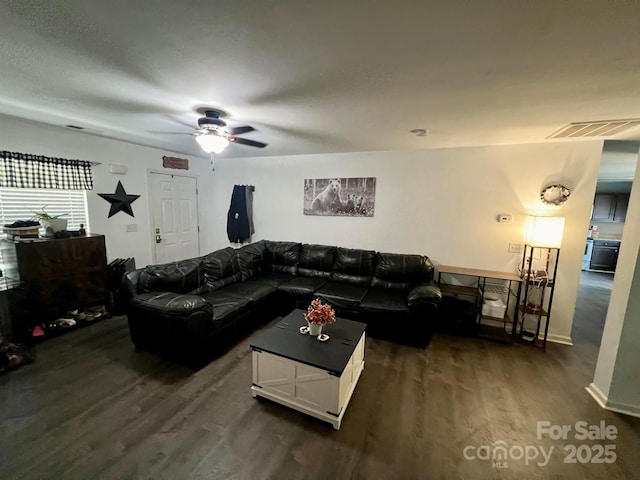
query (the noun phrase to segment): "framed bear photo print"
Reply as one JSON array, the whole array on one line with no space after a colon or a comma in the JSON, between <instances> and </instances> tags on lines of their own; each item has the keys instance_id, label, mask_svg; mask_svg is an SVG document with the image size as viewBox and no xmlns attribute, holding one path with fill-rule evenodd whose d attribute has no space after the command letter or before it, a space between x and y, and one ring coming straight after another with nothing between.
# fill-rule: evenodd
<instances>
[{"instance_id":1,"label":"framed bear photo print","mask_svg":"<svg viewBox=\"0 0 640 480\"><path fill-rule=\"evenodd\" d=\"M304 179L304 214L318 216L344 216L373 217L374 213L376 181L376 177L365 177L361 178L338 178Z\"/></svg>"}]
</instances>

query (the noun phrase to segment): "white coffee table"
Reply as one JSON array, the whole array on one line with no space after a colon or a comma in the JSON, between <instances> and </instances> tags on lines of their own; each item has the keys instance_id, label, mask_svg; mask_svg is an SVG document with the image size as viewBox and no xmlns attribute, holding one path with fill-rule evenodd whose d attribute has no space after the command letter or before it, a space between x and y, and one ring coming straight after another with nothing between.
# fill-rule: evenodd
<instances>
[{"instance_id":1,"label":"white coffee table","mask_svg":"<svg viewBox=\"0 0 640 480\"><path fill-rule=\"evenodd\" d=\"M344 319L337 319L336 323L323 328L323 332L331 336L327 342L320 342L317 338L299 333L299 328L305 324L303 310L295 310L277 324L261 333L251 345L253 352L253 383L251 391L253 397L259 396L281 404L332 424L335 429L339 429L347 407L361 373L364 368L365 324Z\"/></svg>"}]
</instances>

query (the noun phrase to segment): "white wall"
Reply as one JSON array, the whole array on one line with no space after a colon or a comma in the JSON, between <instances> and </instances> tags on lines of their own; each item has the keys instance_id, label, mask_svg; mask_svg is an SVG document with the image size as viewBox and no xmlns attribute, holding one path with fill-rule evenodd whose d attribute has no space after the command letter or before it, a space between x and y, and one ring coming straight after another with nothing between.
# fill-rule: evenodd
<instances>
[{"instance_id":1,"label":"white wall","mask_svg":"<svg viewBox=\"0 0 640 480\"><path fill-rule=\"evenodd\" d=\"M151 148L134 145L64 129L0 116L0 149L42 155L99 162L103 163L93 168L94 178L94 190L87 192L90 232L104 234L106 238L107 255L109 260L120 257L134 257L138 267L152 263L152 232L147 179L149 170L180 174L186 171L162 168L162 156L167 155L189 158L189 169L186 174L198 176L199 203L205 206L210 203L212 174L208 161ZM96 194L101 193L114 193L119 179L128 193L142 196L131 204L135 218L121 212L107 219L110 204ZM205 251L210 225L201 220L201 253ZM112 164L125 164L129 171L124 175L110 174L107 167ZM126 224L137 224L138 232L126 232Z\"/></svg>"},{"instance_id":2,"label":"white wall","mask_svg":"<svg viewBox=\"0 0 640 480\"><path fill-rule=\"evenodd\" d=\"M219 159L213 182L214 196L208 219L215 224L225 221L234 184L255 184L254 203L255 239L289 240L402 253L424 253L437 263L500 270L515 271L521 255L508 253L509 241L522 241L522 232L526 214L537 212L567 217L549 338L569 341L581 264L602 147L600 141L399 152L386 152L233 159ZM377 177L375 215L371 218L304 216L303 211L303 178L364 177ZM561 208L544 207L539 198L542 187L559 182L573 189L569 201ZM216 229L208 242L211 249L229 245L225 229ZM497 223L496 216L506 212L515 216L512 224Z\"/></svg>"},{"instance_id":3,"label":"white wall","mask_svg":"<svg viewBox=\"0 0 640 480\"><path fill-rule=\"evenodd\" d=\"M226 219L233 184L252 184L256 186L254 198L255 239L293 240L393 252L426 254L439 263L500 270L515 270L521 256L507 252L509 241L522 241L522 228L527 214L545 210L539 199L540 190L546 185L559 182L571 188L573 193L565 206L546 213L566 217L565 234L550 332L553 339L569 340L584 245L603 142L594 141L436 150L230 159L218 159L213 174L206 159L190 158L190 173L198 175L200 218L200 252L204 253L229 245L226 235ZM106 234L108 258L135 256L138 267L152 263L152 236L149 211L147 177L149 169L162 170L162 156L172 153L83 134L60 128L0 117L0 149L102 162L94 171L95 189L87 194L91 231ZM372 176L377 178L375 217L369 218L303 216L303 178L359 177ZM122 180L127 193L143 195L132 205L136 218L120 213L108 219L109 204L96 193L113 193L118 180ZM130 169L126 175L108 174L108 163L125 164ZM495 218L504 212L514 215L513 224L499 224ZM126 233L126 224L138 223L138 233Z\"/></svg>"}]
</instances>

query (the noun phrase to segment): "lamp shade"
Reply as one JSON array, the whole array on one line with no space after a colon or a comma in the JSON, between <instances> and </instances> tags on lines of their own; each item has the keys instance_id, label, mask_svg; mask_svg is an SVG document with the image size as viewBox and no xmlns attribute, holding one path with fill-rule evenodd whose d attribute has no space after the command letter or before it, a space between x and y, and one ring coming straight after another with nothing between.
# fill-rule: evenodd
<instances>
[{"instance_id":1,"label":"lamp shade","mask_svg":"<svg viewBox=\"0 0 640 480\"><path fill-rule=\"evenodd\" d=\"M229 143L227 139L216 134L204 133L196 137L196 140L200 146L205 152L210 153L220 153L226 148Z\"/></svg>"},{"instance_id":2,"label":"lamp shade","mask_svg":"<svg viewBox=\"0 0 640 480\"><path fill-rule=\"evenodd\" d=\"M547 248L560 248L562 242L565 219L560 217L541 217L529 216L525 228L525 242L531 246Z\"/></svg>"}]
</instances>

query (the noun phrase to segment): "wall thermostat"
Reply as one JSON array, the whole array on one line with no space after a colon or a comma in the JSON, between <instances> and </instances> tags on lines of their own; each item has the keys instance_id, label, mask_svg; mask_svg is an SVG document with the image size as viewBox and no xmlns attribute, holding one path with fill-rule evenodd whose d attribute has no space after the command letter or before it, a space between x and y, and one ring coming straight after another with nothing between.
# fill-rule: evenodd
<instances>
[{"instance_id":1,"label":"wall thermostat","mask_svg":"<svg viewBox=\"0 0 640 480\"><path fill-rule=\"evenodd\" d=\"M499 214L497 218L498 222L503 223L511 223L513 219L512 215L508 214Z\"/></svg>"}]
</instances>

